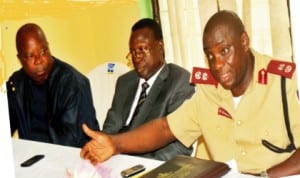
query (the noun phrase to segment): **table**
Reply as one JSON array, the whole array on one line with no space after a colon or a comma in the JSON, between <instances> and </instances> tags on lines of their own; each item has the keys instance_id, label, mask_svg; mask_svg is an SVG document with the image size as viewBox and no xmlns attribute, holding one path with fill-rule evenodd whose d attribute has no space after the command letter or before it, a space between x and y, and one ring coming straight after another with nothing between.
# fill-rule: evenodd
<instances>
[{"instance_id":1,"label":"table","mask_svg":"<svg viewBox=\"0 0 300 178\"><path fill-rule=\"evenodd\" d=\"M11 135L10 131L9 114L7 100L7 96L5 92L6 91L5 86L5 81L4 83L0 88L0 133L1 147L0 156L1 160L0 165L0 171L1 173L5 173L6 177L15 177L14 172L14 166L13 159Z\"/></svg>"},{"instance_id":2,"label":"table","mask_svg":"<svg viewBox=\"0 0 300 178\"><path fill-rule=\"evenodd\" d=\"M14 160L15 174L15 178L54 178L67 178L67 171L75 173L78 170L87 170L93 175L95 170L93 166L86 161L80 158L80 149L78 148L64 146L20 139L12 139ZM121 178L120 174L121 170L123 170L137 164L143 164L146 168L146 172L158 166L164 162L135 156L125 155L116 155L111 158L103 163L102 163L100 168L104 172L110 171L109 176L106 175L105 178L112 177L117 178ZM46 158L44 158L35 164L29 167L21 167L20 165L23 161L37 154L44 154ZM223 177L225 178L246 178L253 177L255 176L244 175L237 172L237 171L233 169Z\"/></svg>"},{"instance_id":3,"label":"table","mask_svg":"<svg viewBox=\"0 0 300 178\"><path fill-rule=\"evenodd\" d=\"M66 175L67 170L72 171L84 167L88 170L94 171L89 163L80 158L80 149L78 148L64 146L58 145L39 142L31 141L20 139L12 139L14 160L15 174L15 178L62 178L67 177ZM121 178L120 174L121 170L128 168L137 164L143 164L146 168L145 172L150 170L158 166L164 162L161 161L143 158L135 156L125 155L115 155L107 161L101 164L101 168L107 170L111 169L110 176L115 178ZM35 164L29 167L21 167L20 164L24 161L36 154L43 154L46 156L44 158Z\"/></svg>"},{"instance_id":4,"label":"table","mask_svg":"<svg viewBox=\"0 0 300 178\"><path fill-rule=\"evenodd\" d=\"M67 173L68 172L78 173L78 170L83 170L88 171L84 173L91 175L94 175L95 171L101 169L102 177L107 178L121 178L120 173L123 170L137 164L143 164L146 168L146 172L162 164L163 161L154 160L135 156L125 155L122 154L113 156L108 160L103 163L99 164L96 168L87 161L80 158L80 148L69 147L65 146L32 141L25 140L21 139L12 139L13 149L14 162L15 174L15 178L68 178ZM236 167L233 162L227 162L232 169L222 178L255 178L255 176L247 175L238 173ZM44 154L46 158L44 158L35 164L30 167L25 168L20 166L21 163L36 154ZM86 178L89 176L79 176L79 178ZM289 176L295 178L300 176Z\"/></svg>"}]
</instances>

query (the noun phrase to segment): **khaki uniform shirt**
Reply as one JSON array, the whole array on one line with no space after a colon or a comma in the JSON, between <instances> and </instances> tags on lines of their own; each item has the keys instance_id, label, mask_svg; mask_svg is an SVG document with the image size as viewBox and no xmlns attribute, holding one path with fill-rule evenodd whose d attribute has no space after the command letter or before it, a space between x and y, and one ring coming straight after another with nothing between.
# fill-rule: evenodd
<instances>
[{"instance_id":1,"label":"khaki uniform shirt","mask_svg":"<svg viewBox=\"0 0 300 178\"><path fill-rule=\"evenodd\" d=\"M241 99L237 107L234 106L233 97L230 91L223 89L221 85L216 86L204 84L197 85L196 92L191 99L187 100L182 106L173 113L167 117L169 125L173 134L185 145L189 146L202 135L203 135L212 159L224 162L234 158L237 162L238 168L241 172L247 172L258 173L271 167L287 159L293 153L275 153L262 145L262 139L268 140L270 143L284 149L290 142L287 133L284 119L281 95L280 79L280 75L268 73L268 80L267 84L262 84L258 82L258 71L266 68L271 59L267 56L263 56L253 52L255 59L255 67L253 80ZM298 148L300 143L300 107L297 96L296 72L294 72L292 79L286 78L286 85L290 124L296 147Z\"/></svg>"}]
</instances>

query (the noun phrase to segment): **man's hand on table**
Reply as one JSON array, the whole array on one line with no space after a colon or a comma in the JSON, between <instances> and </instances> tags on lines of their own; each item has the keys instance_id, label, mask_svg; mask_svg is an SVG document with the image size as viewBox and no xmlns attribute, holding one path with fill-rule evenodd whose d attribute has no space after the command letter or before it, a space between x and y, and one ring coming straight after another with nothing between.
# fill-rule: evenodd
<instances>
[{"instance_id":1,"label":"man's hand on table","mask_svg":"<svg viewBox=\"0 0 300 178\"><path fill-rule=\"evenodd\" d=\"M82 125L83 130L87 136L88 135L91 139L91 140L84 145L81 151L80 155L83 159L87 159L91 161L91 163L95 165L96 164L100 162L102 162L108 159L113 155L115 154L116 150L116 148L110 136L98 131L94 131L88 128L89 127L85 124Z\"/></svg>"}]
</instances>

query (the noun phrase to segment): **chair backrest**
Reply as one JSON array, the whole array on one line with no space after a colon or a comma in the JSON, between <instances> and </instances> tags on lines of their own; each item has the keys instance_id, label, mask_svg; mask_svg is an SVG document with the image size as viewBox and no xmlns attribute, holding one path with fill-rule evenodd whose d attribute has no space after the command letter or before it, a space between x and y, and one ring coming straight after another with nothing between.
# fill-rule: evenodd
<instances>
[{"instance_id":1,"label":"chair backrest","mask_svg":"<svg viewBox=\"0 0 300 178\"><path fill-rule=\"evenodd\" d=\"M126 64L118 62L108 62L95 67L87 75L90 81L93 99L93 100L100 129L102 129L104 120L106 116L106 114L111 105L115 89L115 84L118 77L126 72L128 72L130 69Z\"/></svg>"}]
</instances>

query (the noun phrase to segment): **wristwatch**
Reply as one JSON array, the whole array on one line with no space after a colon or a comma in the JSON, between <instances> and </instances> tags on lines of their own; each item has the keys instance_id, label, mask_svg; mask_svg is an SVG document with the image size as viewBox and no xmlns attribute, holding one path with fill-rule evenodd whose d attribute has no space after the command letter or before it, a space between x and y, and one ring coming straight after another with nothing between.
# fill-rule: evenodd
<instances>
[{"instance_id":1,"label":"wristwatch","mask_svg":"<svg viewBox=\"0 0 300 178\"><path fill-rule=\"evenodd\" d=\"M268 170L265 170L260 173L260 177L267 178L269 178L267 171Z\"/></svg>"}]
</instances>

